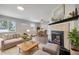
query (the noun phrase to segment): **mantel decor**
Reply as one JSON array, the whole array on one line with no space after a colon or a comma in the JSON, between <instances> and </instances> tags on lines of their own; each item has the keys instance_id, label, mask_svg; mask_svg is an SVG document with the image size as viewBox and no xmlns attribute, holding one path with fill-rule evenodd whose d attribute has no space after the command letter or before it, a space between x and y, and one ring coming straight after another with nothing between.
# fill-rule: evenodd
<instances>
[{"instance_id":1,"label":"mantel decor","mask_svg":"<svg viewBox=\"0 0 79 59\"><path fill-rule=\"evenodd\" d=\"M78 20L79 15L76 15L76 16L68 18L58 21L57 21L53 23L48 24L50 25L59 24L60 23L67 22L75 20Z\"/></svg>"}]
</instances>

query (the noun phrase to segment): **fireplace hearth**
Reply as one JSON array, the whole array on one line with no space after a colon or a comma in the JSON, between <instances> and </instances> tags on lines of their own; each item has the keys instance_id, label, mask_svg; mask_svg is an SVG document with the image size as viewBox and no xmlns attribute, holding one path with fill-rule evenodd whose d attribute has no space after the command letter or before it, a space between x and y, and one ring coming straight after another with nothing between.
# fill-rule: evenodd
<instances>
[{"instance_id":1,"label":"fireplace hearth","mask_svg":"<svg viewBox=\"0 0 79 59\"><path fill-rule=\"evenodd\" d=\"M64 46L64 31L52 31L51 33L51 37L52 41L51 39L52 43L54 43L60 45L59 54L60 55L70 55L70 50L67 50Z\"/></svg>"},{"instance_id":2,"label":"fireplace hearth","mask_svg":"<svg viewBox=\"0 0 79 59\"><path fill-rule=\"evenodd\" d=\"M52 31L51 34L52 42L56 44L58 44L62 47L64 47L64 31Z\"/></svg>"}]
</instances>

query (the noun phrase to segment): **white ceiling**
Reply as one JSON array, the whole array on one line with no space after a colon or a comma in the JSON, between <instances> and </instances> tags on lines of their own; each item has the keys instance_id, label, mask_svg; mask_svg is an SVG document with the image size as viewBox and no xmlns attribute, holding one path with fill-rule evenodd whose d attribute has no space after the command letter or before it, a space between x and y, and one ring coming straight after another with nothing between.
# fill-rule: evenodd
<instances>
[{"instance_id":1,"label":"white ceiling","mask_svg":"<svg viewBox=\"0 0 79 59\"><path fill-rule=\"evenodd\" d=\"M53 9L54 9L58 6L60 5L52 4L19 4L21 5L13 4L0 4L0 14L3 15L4 15L17 18L23 19L35 22L38 22L42 19L46 21L48 21L52 13ZM23 11L17 10L17 6L23 6L25 10Z\"/></svg>"}]
</instances>

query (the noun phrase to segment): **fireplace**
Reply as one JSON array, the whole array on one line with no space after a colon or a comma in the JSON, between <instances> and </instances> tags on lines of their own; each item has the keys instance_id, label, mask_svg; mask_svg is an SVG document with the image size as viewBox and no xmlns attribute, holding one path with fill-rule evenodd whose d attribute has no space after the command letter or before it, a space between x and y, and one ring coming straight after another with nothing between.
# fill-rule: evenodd
<instances>
[{"instance_id":1,"label":"fireplace","mask_svg":"<svg viewBox=\"0 0 79 59\"><path fill-rule=\"evenodd\" d=\"M52 42L56 44L58 44L62 47L64 47L64 31L52 31L51 34Z\"/></svg>"}]
</instances>

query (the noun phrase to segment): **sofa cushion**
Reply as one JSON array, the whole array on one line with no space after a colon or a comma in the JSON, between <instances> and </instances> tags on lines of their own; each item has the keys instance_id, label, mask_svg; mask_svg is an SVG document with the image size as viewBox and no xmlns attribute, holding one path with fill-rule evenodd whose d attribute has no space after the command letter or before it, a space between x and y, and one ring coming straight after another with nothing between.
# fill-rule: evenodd
<instances>
[{"instance_id":1,"label":"sofa cushion","mask_svg":"<svg viewBox=\"0 0 79 59\"><path fill-rule=\"evenodd\" d=\"M21 37L20 36L20 34L17 34L17 38Z\"/></svg>"},{"instance_id":2,"label":"sofa cushion","mask_svg":"<svg viewBox=\"0 0 79 59\"><path fill-rule=\"evenodd\" d=\"M8 37L8 39L13 39L13 34L9 34Z\"/></svg>"},{"instance_id":3,"label":"sofa cushion","mask_svg":"<svg viewBox=\"0 0 79 59\"><path fill-rule=\"evenodd\" d=\"M16 38L17 38L17 34L14 34L13 37Z\"/></svg>"},{"instance_id":4,"label":"sofa cushion","mask_svg":"<svg viewBox=\"0 0 79 59\"><path fill-rule=\"evenodd\" d=\"M5 46L7 44L8 44L16 42L22 40L21 38L14 38L16 39L12 39L4 41Z\"/></svg>"},{"instance_id":5,"label":"sofa cushion","mask_svg":"<svg viewBox=\"0 0 79 59\"><path fill-rule=\"evenodd\" d=\"M9 35L8 34L4 34L3 36L2 34L2 38L5 40L10 39L8 37Z\"/></svg>"},{"instance_id":6,"label":"sofa cushion","mask_svg":"<svg viewBox=\"0 0 79 59\"><path fill-rule=\"evenodd\" d=\"M48 43L45 47L51 50L56 51L57 51L57 49L59 45L50 43Z\"/></svg>"},{"instance_id":7,"label":"sofa cushion","mask_svg":"<svg viewBox=\"0 0 79 59\"><path fill-rule=\"evenodd\" d=\"M50 54L41 50L37 50L33 55L50 55Z\"/></svg>"},{"instance_id":8,"label":"sofa cushion","mask_svg":"<svg viewBox=\"0 0 79 59\"><path fill-rule=\"evenodd\" d=\"M57 53L59 50L58 51L59 45L55 44L48 43L48 44L43 47L43 50L52 54L57 54Z\"/></svg>"}]
</instances>

